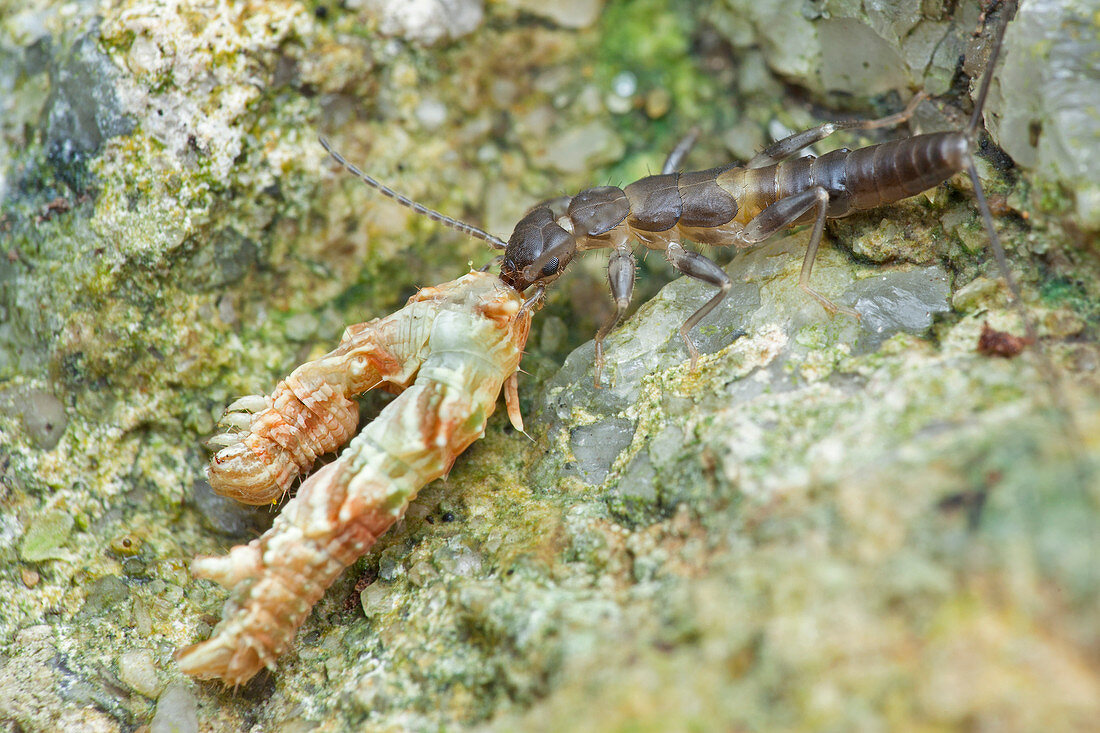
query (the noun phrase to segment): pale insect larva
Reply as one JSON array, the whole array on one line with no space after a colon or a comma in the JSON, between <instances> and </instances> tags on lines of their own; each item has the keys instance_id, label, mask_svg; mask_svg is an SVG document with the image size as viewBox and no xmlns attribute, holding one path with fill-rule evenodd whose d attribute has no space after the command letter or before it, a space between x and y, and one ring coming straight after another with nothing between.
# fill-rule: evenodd
<instances>
[{"instance_id":1,"label":"pale insect larva","mask_svg":"<svg viewBox=\"0 0 1100 733\"><path fill-rule=\"evenodd\" d=\"M531 311L519 293L492 274L473 272L455 281L419 291L405 308L390 316L348 330L366 340L373 331L393 329L404 336L386 341L388 355L395 359L388 375L405 375L388 383L394 387L410 385L351 441L340 457L305 480L266 533L220 557L198 557L191 566L195 575L217 581L233 593L211 638L178 652L179 667L188 675L222 680L232 686L243 684L265 667L273 668L317 600L345 568L361 556L402 515L421 487L448 472L456 456L482 435L503 386L512 418L519 418L512 385L530 327Z\"/></svg>"},{"instance_id":2,"label":"pale insect larva","mask_svg":"<svg viewBox=\"0 0 1100 733\"><path fill-rule=\"evenodd\" d=\"M358 409L353 397L375 387L397 392L407 386L416 370L406 357L420 346L403 342L408 332L401 327L409 316L396 314L347 328L339 346L320 358L302 365L277 385L269 397L254 395L239 399L228 407L221 425L244 432L218 434L207 441L210 447L220 447L206 470L213 491L248 504L264 504L279 500L300 474L309 470L319 455L337 450L353 435L358 423ZM414 298L408 307L421 310L432 308Z\"/></svg>"}]
</instances>

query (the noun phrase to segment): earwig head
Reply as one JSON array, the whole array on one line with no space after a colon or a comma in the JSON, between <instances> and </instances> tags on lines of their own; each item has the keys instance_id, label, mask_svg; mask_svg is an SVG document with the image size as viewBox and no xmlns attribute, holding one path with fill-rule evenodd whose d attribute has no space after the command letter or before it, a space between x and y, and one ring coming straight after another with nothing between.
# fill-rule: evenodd
<instances>
[{"instance_id":1,"label":"earwig head","mask_svg":"<svg viewBox=\"0 0 1100 733\"><path fill-rule=\"evenodd\" d=\"M500 278L521 293L533 285L546 286L558 278L572 260L577 248L575 237L559 224L551 208L544 203L533 209L518 222L508 242L501 266Z\"/></svg>"}]
</instances>

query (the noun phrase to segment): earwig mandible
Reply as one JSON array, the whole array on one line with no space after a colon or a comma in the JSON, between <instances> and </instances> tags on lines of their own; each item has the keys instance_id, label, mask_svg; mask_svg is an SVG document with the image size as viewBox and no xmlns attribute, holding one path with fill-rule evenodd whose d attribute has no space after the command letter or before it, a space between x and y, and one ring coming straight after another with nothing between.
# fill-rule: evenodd
<instances>
[{"instance_id":1,"label":"earwig mandible","mask_svg":"<svg viewBox=\"0 0 1100 733\"><path fill-rule=\"evenodd\" d=\"M335 159L368 184L414 210L504 250L500 277L522 293L532 288L536 299L564 272L578 251L609 248L608 281L616 309L595 336L595 380L598 387L603 363L603 341L620 321L633 296L636 260L630 246L632 239L661 252L677 271L718 288L718 292L686 319L679 330L694 369L699 354L689 332L724 299L732 284L729 275L713 260L684 248L682 239L712 246L753 247L794 225L813 224L798 284L831 315L842 313L859 318L855 310L836 304L811 286L810 276L827 220L894 203L935 187L963 170L969 175L998 266L1018 307L1020 296L994 225L971 154L978 141L985 102L1011 8L1005 8L1005 17L996 32L970 121L963 130L918 135L853 150L838 149L818 157L796 157L805 149L841 130L868 130L899 125L910 118L925 95L918 92L903 111L877 120L827 122L772 143L744 165L728 164L702 171L678 172L692 144L690 137L670 154L661 171L624 186L599 186L537 204L519 221L507 243L482 230L435 212L401 195L354 167L321 141ZM1034 331L1029 319L1024 317L1027 330Z\"/></svg>"}]
</instances>

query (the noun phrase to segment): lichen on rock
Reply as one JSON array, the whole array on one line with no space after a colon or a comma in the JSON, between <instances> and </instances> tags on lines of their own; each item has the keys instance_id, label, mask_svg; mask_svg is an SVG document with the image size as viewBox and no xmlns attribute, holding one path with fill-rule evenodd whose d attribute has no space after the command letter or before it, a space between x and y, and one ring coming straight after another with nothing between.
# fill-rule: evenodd
<instances>
[{"instance_id":1,"label":"lichen on rock","mask_svg":"<svg viewBox=\"0 0 1100 733\"><path fill-rule=\"evenodd\" d=\"M1100 158L1087 118L1087 59L1096 24L1076 3L1027 2L1010 30L978 167L1041 343L1008 360L976 353L982 327L1024 333L990 257L969 184L963 177L909 201L831 223L812 281L864 319L828 318L796 285L807 233L798 231L730 261L731 297L695 334L704 357L692 373L677 328L710 291L672 276L659 255L641 263L636 312L608 339L604 387L593 388L591 336L611 311L600 252L578 258L536 317L520 387L529 438L508 431L500 414L444 480L426 487L401 524L323 598L277 671L235 692L184 680L172 653L209 634L225 595L187 572L193 555L218 553L263 531L275 509L236 511L214 501L201 480L205 440L225 406L241 395L264 393L295 366L332 348L346 324L393 312L417 287L450 280L493 253L396 206L330 165L315 138L321 132L366 171L427 205L506 235L527 207L544 197L647 176L694 124L703 131L687 166L702 169L754 152L767 138L829 118L894 113L917 85L935 95L918 113L919 130L965 125L989 33L974 36L986 3L788 3L727 1L705 7L654 0L575 4L601 13L580 28L513 3L450 3L482 17L433 42L383 28L370 4L116 0L92 5L54 2L0 11L0 563L0 721L27 731L275 728L292 717L319 729L800 729L922 726L1087 730L1098 715L1097 615L1097 295L1091 162ZM819 148L868 145L895 133L841 135Z\"/></svg>"}]
</instances>

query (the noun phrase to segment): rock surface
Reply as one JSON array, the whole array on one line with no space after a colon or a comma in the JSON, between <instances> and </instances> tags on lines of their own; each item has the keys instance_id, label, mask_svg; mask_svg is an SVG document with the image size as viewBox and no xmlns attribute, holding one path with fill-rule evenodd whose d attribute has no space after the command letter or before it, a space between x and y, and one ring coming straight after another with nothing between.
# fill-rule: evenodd
<instances>
[{"instance_id":1,"label":"rock surface","mask_svg":"<svg viewBox=\"0 0 1100 733\"><path fill-rule=\"evenodd\" d=\"M863 316L830 318L796 286L807 234L798 231L730 261L731 295L693 334L704 356L692 372L676 329L709 295L706 287L671 277L660 255L641 263L636 312L608 340L604 384L593 387L591 336L611 311L599 252L577 260L536 319L520 389L530 440L495 415L488 433L320 603L278 669L235 691L189 681L174 666L173 651L208 635L225 594L188 574L190 559L255 537L276 510L229 507L202 480L204 441L224 407L241 395L266 392L298 363L331 348L345 325L393 311L417 286L446 281L491 258L484 246L411 215L332 166L314 139L320 132L371 174L433 208L492 227L499 237L539 198L648 175L693 124L703 129L688 165L705 169L775 133L853 111L868 118L897 110L915 83L940 96L917 113L921 129L960 126L968 117L967 79L985 63L976 1L943 15L929 4L820 2L804 12L781 2L726 0L698 15L693 5L653 0L576 3L576 22L548 21L521 3L423 2L464 20L387 28L373 3L211 4L194 0L114 0L103 3L0 3L0 595L0 722L4 730L494 730L895 729L899 727L1088 730L1100 714L1098 322L1094 128L1070 103L1087 95L1097 24L1077 3L1028 2L1007 36L1005 64L990 106L994 136L1021 167L991 147L977 162L1042 345L1009 359L978 354L982 326L1019 335L1024 327L1008 303L964 178L904 203L832 223L813 273L814 286ZM839 136L818 149L869 144L880 137Z\"/></svg>"}]
</instances>

